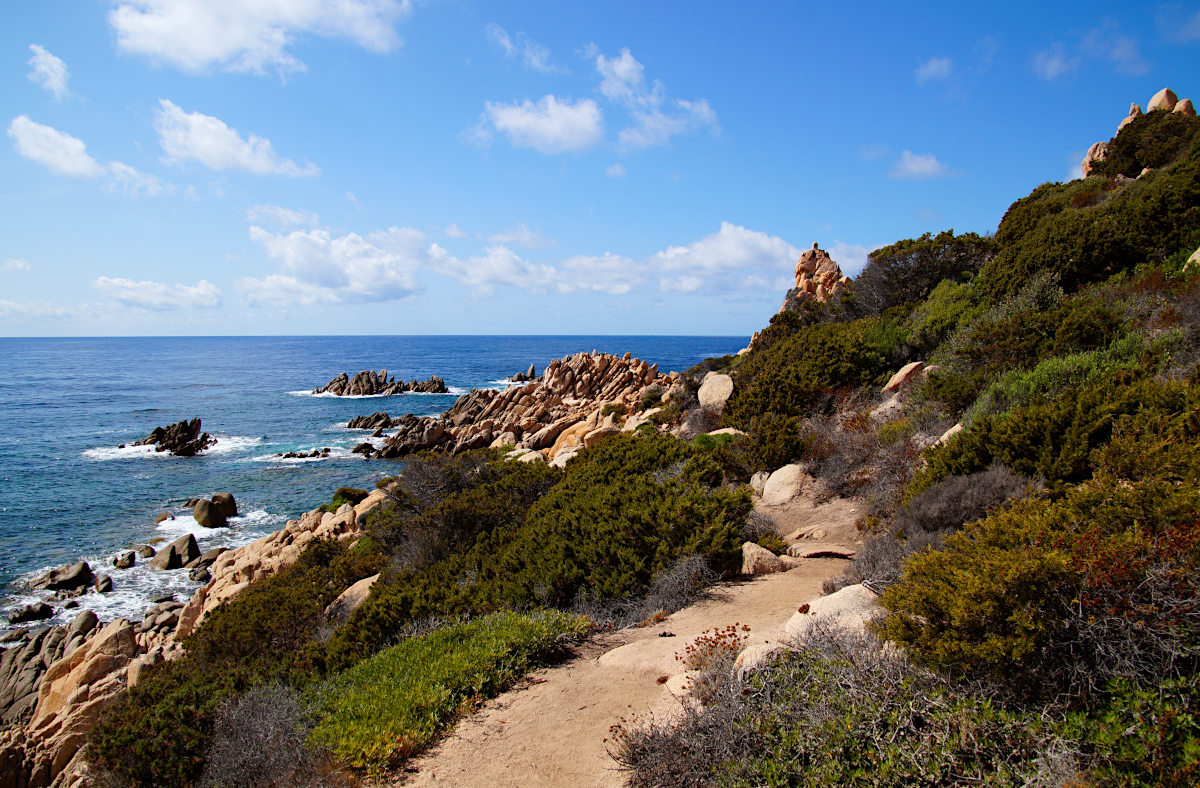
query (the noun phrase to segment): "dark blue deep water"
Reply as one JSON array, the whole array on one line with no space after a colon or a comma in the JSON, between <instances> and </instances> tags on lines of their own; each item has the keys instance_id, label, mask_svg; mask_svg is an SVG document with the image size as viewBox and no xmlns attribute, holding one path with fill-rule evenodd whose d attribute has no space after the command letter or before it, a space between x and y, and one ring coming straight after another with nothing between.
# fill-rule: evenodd
<instances>
[{"instance_id":1,"label":"dark blue deep water","mask_svg":"<svg viewBox=\"0 0 1200 788\"><path fill-rule=\"evenodd\" d=\"M667 370L683 370L705 358L735 352L746 344L747 337L367 337L0 339L0 612L35 598L24 584L45 569L84 559L114 578L112 595L90 593L78 600L107 620L120 615L139 618L149 596L193 589L185 571L154 572L141 565L131 570L102 569L115 552L138 542L173 539L188 531L195 532L203 549L247 543L329 499L339 485L370 488L376 479L396 474L402 466L396 461L366 461L348 452L367 435L341 427L353 416L386 410L391 415L439 413L472 387L500 387L502 379L535 363L539 373L550 359L581 351L630 352ZM406 380L441 375L453 394L361 398L312 397L304 393L345 371L351 375L369 367ZM142 448L115 448L146 436L154 427L198 417L219 443L199 458L177 458ZM241 514L227 529L200 529L181 505L188 499L222 490L235 494ZM331 447L332 457L322 460L280 460L276 452ZM166 510L178 518L156 526L153 517ZM76 611L62 611L55 620L66 621Z\"/></svg>"}]
</instances>

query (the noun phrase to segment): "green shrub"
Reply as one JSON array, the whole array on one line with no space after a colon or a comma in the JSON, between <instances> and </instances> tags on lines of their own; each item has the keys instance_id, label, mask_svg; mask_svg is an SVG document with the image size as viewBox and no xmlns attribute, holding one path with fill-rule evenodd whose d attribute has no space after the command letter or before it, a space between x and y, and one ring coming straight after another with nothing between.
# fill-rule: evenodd
<instances>
[{"instance_id":1,"label":"green shrub","mask_svg":"<svg viewBox=\"0 0 1200 788\"><path fill-rule=\"evenodd\" d=\"M1200 510L1200 391L1193 387L1149 381L1114 392L1122 401L1138 394L1145 407L1119 415L1109 414L1111 441L1089 453L1093 481L1065 489L1058 500L1023 500L946 538L946 549L921 553L907 560L903 581L885 591L882 603L891 612L883 631L924 662L964 673L985 672L1058 693L1067 688L1078 696L1101 691L1109 678L1120 676L1156 681L1192 665L1200 651L1200 526L1195 513Z\"/></svg>"},{"instance_id":2,"label":"green shrub","mask_svg":"<svg viewBox=\"0 0 1200 788\"><path fill-rule=\"evenodd\" d=\"M980 292L970 283L960 283L947 279L937 285L925 300L917 305L909 316L906 326L907 342L916 358L925 357L938 346L960 325L982 314L986 308L980 301Z\"/></svg>"},{"instance_id":3,"label":"green shrub","mask_svg":"<svg viewBox=\"0 0 1200 788\"><path fill-rule=\"evenodd\" d=\"M977 283L994 302L1017 292L1032 276L1044 270L1059 274L1063 288L1072 293L1082 284L1101 281L1121 271L1131 271L1140 265L1157 265L1174 253L1200 228L1200 135L1193 137L1185 155L1177 162L1137 181L1125 183L1112 191L1099 193L1092 178L1065 184L1045 184L1011 205L996 233L1000 251L982 270ZM1085 207L1071 207L1074 197L1082 193L1095 193L1103 198Z\"/></svg>"},{"instance_id":4,"label":"green shrub","mask_svg":"<svg viewBox=\"0 0 1200 788\"><path fill-rule=\"evenodd\" d=\"M302 684L312 676L304 650L322 624L321 611L353 582L381 571L385 562L382 555L357 546L351 550L335 540L313 540L295 564L274 577L257 582L238 597L209 613L201 627L183 642L188 652L183 659L162 663L146 672L136 686L120 697L88 735L88 761L138 785L193 785L204 769L204 755L218 708L225 699L260 685L277 681Z\"/></svg>"},{"instance_id":5,"label":"green shrub","mask_svg":"<svg viewBox=\"0 0 1200 788\"><path fill-rule=\"evenodd\" d=\"M654 407L660 403L664 392L660 386L654 385L647 388L643 393L639 401L639 411L643 411Z\"/></svg>"},{"instance_id":6,"label":"green shrub","mask_svg":"<svg viewBox=\"0 0 1200 788\"><path fill-rule=\"evenodd\" d=\"M891 307L925 299L944 281L956 282L974 277L997 252L997 242L992 238L971 233L955 236L953 229L939 233L936 237L927 233L916 239L905 239L870 253L868 263L860 275L854 279L852 287L856 309L863 314L877 314Z\"/></svg>"},{"instance_id":7,"label":"green shrub","mask_svg":"<svg viewBox=\"0 0 1200 788\"><path fill-rule=\"evenodd\" d=\"M906 314L893 317L874 317L847 323L813 324L759 352L753 353L734 373L735 391L726 405L725 423L746 431L752 419L770 413L786 416L803 416L817 405L829 390L884 382L891 371L890 351L895 349L900 338L886 326L907 318Z\"/></svg>"},{"instance_id":8,"label":"green shrub","mask_svg":"<svg viewBox=\"0 0 1200 788\"><path fill-rule=\"evenodd\" d=\"M1107 158L1095 167L1096 174L1111 178L1121 175L1132 178L1138 177L1144 168L1158 169L1171 164L1187 153L1191 142L1200 132L1200 119L1170 112L1158 111L1144 114L1136 118L1110 140Z\"/></svg>"},{"instance_id":9,"label":"green shrub","mask_svg":"<svg viewBox=\"0 0 1200 788\"><path fill-rule=\"evenodd\" d=\"M556 611L543 611L531 614L499 613L408 639L365 660L335 678L313 688L310 693L318 721L311 735L311 742L327 748L352 767L378 773L425 748L435 736L465 710L498 693L532 669L561 654L564 638L577 637L588 629L587 619Z\"/></svg>"},{"instance_id":10,"label":"green shrub","mask_svg":"<svg viewBox=\"0 0 1200 788\"><path fill-rule=\"evenodd\" d=\"M526 510L524 519L479 532L468 547L426 567L386 576L372 588L371 596L329 641L324 658L331 670L342 670L377 650L408 622L430 616L482 615L506 608L569 606L579 593L598 600L629 595L649 586L651 579L683 555L702 554L718 572L736 570L740 560L738 530L752 507L747 491L715 488L723 478L716 462L670 436L621 434L583 451L567 468L561 482Z\"/></svg>"}]
</instances>

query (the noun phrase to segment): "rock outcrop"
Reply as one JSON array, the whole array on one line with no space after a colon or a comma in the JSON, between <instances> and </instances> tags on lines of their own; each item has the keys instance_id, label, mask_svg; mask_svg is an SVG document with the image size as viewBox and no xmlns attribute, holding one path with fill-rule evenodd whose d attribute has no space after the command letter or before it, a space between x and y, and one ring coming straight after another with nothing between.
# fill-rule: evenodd
<instances>
[{"instance_id":1,"label":"rock outcrop","mask_svg":"<svg viewBox=\"0 0 1200 788\"><path fill-rule=\"evenodd\" d=\"M185 565L201 567L211 562L211 580L185 603L169 598L150 606L136 627L123 618L102 626L92 611L81 612L69 627L48 627L26 635L6 636L11 645L0 659L0 721L8 726L0 730L0 787L21 786L28 788L81 788L88 784L79 751L87 735L124 688L134 686L145 669L160 662L176 659L184 653L180 642L217 606L238 596L255 581L276 575L296 561L305 545L314 538L358 539L360 519L386 499L386 493L376 489L356 506L345 504L334 514L315 509L280 530L234 550L214 550L200 556L191 535L183 537L157 553L176 557L169 564L195 554ZM356 596L365 597L366 583L359 583Z\"/></svg>"},{"instance_id":2,"label":"rock outcrop","mask_svg":"<svg viewBox=\"0 0 1200 788\"><path fill-rule=\"evenodd\" d=\"M371 415L354 417L347 423L347 428L354 429L374 430L389 429L400 424L401 419L393 419L385 412L377 412Z\"/></svg>"},{"instance_id":3,"label":"rock outcrop","mask_svg":"<svg viewBox=\"0 0 1200 788\"><path fill-rule=\"evenodd\" d=\"M51 571L41 576L32 583L33 589L42 589L54 591L74 591L91 585L94 580L94 575L88 562L80 562L73 565L65 566Z\"/></svg>"},{"instance_id":4,"label":"rock outcrop","mask_svg":"<svg viewBox=\"0 0 1200 788\"><path fill-rule=\"evenodd\" d=\"M1151 98L1146 107L1146 113L1161 111L1174 112L1195 117L1195 110L1191 99L1179 100L1176 94L1168 88L1163 88ZM1107 160L1109 153L1109 142L1096 142L1089 149L1081 163L1082 175L1086 178L1096 173L1099 164ZM1136 102L1131 104L1128 116L1119 123L1114 138L1128 125L1144 114L1141 107ZM1122 176L1118 174L1117 179L1121 180Z\"/></svg>"},{"instance_id":5,"label":"rock outcrop","mask_svg":"<svg viewBox=\"0 0 1200 788\"><path fill-rule=\"evenodd\" d=\"M449 393L442 377L433 376L424 381L413 380L406 383L402 380L397 382L394 376L388 378L387 369L377 372L365 370L350 378L346 373L342 373L327 384L313 389L312 394L332 394L338 396L364 396L397 395L409 392L432 393Z\"/></svg>"},{"instance_id":6,"label":"rock outcrop","mask_svg":"<svg viewBox=\"0 0 1200 788\"><path fill-rule=\"evenodd\" d=\"M149 436L131 444L135 446L148 445L155 445L158 452L169 451L175 456L192 457L217 443L217 439L201 431L201 419L195 418L189 422L185 420L173 425L155 428Z\"/></svg>"},{"instance_id":7,"label":"rock outcrop","mask_svg":"<svg viewBox=\"0 0 1200 788\"><path fill-rule=\"evenodd\" d=\"M795 288L787 293L781 312L806 301L824 302L847 291L851 281L849 277L844 276L840 268L827 252L820 249L817 243L813 243L812 248L802 253L795 267Z\"/></svg>"},{"instance_id":8,"label":"rock outcrop","mask_svg":"<svg viewBox=\"0 0 1200 788\"><path fill-rule=\"evenodd\" d=\"M627 414L638 411L643 397L654 390L657 399L681 385L679 373L661 374L656 366L632 357L586 352L550 362L540 380L502 390L476 389L458 399L441 417L417 417L409 414L397 420L387 419L390 427L398 429L377 452L368 444L361 444L353 450L366 456L396 458L426 449L454 453L489 446L509 446L543 453L543 459L551 460L567 449L579 449L620 430Z\"/></svg>"}]
</instances>

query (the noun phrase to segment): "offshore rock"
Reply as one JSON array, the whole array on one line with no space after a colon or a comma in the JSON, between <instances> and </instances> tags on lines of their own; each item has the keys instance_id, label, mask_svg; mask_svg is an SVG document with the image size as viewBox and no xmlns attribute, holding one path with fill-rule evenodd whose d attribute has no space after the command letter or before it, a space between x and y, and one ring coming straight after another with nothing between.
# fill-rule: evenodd
<instances>
[{"instance_id":1,"label":"offshore rock","mask_svg":"<svg viewBox=\"0 0 1200 788\"><path fill-rule=\"evenodd\" d=\"M185 420L173 425L155 428L149 436L130 445L136 446L147 445L156 445L156 451L170 451L174 456L191 457L216 444L218 440L201 431L201 419L195 418L189 422Z\"/></svg>"},{"instance_id":2,"label":"offshore rock","mask_svg":"<svg viewBox=\"0 0 1200 788\"><path fill-rule=\"evenodd\" d=\"M88 562L81 562L76 564L62 567L47 573L36 580L32 584L34 588L56 591L72 591L89 586L95 578Z\"/></svg>"},{"instance_id":3,"label":"offshore rock","mask_svg":"<svg viewBox=\"0 0 1200 788\"><path fill-rule=\"evenodd\" d=\"M312 394L332 394L336 396L367 396L396 395L408 392L435 393L448 393L443 378L434 375L425 381L414 380L406 383L402 380L397 382L394 376L388 378L387 369L377 372L365 370L350 378L346 373L342 373L327 384L313 389Z\"/></svg>"},{"instance_id":4,"label":"offshore rock","mask_svg":"<svg viewBox=\"0 0 1200 788\"><path fill-rule=\"evenodd\" d=\"M218 492L213 494L211 501L226 517L236 517L238 513L237 503L232 493L226 492Z\"/></svg>"},{"instance_id":5,"label":"offshore rock","mask_svg":"<svg viewBox=\"0 0 1200 788\"><path fill-rule=\"evenodd\" d=\"M227 526L226 515L222 508L213 501L201 499L194 505L193 515L198 524L206 528L218 528Z\"/></svg>"}]
</instances>

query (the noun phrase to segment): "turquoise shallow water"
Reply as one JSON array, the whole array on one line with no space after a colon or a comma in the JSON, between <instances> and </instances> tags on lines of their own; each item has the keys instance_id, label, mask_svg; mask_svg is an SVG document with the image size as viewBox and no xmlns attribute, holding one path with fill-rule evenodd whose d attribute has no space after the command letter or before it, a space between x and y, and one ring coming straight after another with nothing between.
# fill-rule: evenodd
<instances>
[{"instance_id":1,"label":"turquoise shallow water","mask_svg":"<svg viewBox=\"0 0 1200 788\"><path fill-rule=\"evenodd\" d=\"M348 451L366 435L341 426L354 416L382 410L394 415L440 413L471 387L500 387L502 379L535 363L539 372L550 359L581 351L630 352L667 370L682 370L707 357L735 352L746 344L747 337L327 337L0 339L0 612L35 598L23 585L44 569L83 559L114 577L115 591L108 595L88 594L79 601L107 620L121 615L139 617L150 595L187 592L196 586L181 572L101 569L116 551L138 542L196 532L203 549L247 543L327 500L339 485L367 487L400 469L399 462L365 461ZM441 375L452 394L357 398L310 397L306 392L340 374L368 369L384 369L404 380ZM115 448L142 438L155 427L197 417L219 443L199 458L176 458L145 449ZM242 515L226 529L203 530L182 510L183 501L222 490L235 494ZM333 448L329 460L279 460L276 452ZM156 527L153 517L166 510L178 517ZM63 611L56 620L63 621L76 611Z\"/></svg>"}]
</instances>

